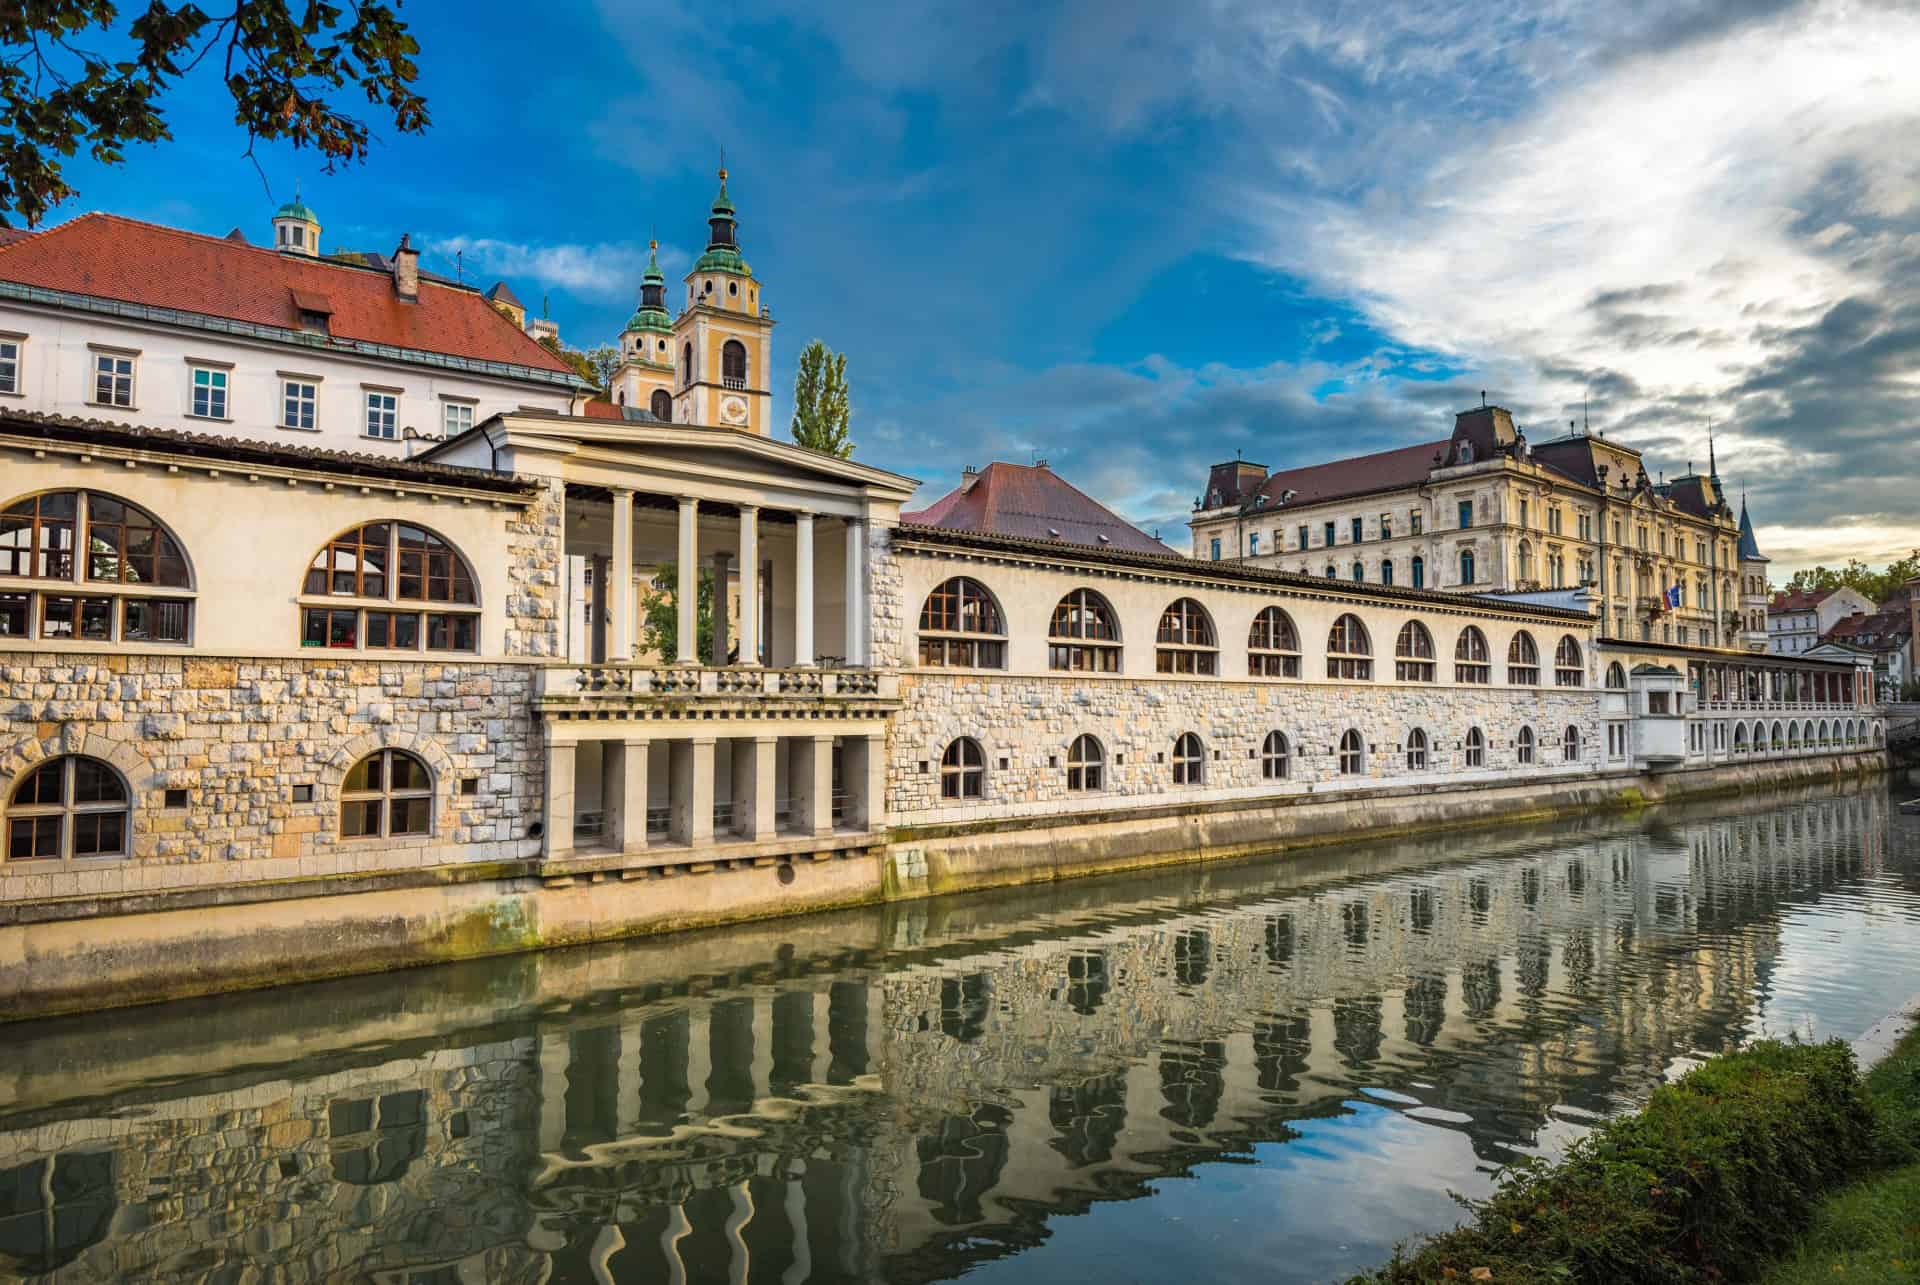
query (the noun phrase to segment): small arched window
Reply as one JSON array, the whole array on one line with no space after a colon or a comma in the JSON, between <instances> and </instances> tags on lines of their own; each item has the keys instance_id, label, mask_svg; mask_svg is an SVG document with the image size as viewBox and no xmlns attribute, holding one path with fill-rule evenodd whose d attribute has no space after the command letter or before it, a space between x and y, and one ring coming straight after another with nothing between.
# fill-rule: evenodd
<instances>
[{"instance_id":1,"label":"small arched window","mask_svg":"<svg viewBox=\"0 0 1920 1285\"><path fill-rule=\"evenodd\" d=\"M1473 727L1468 730L1464 744L1466 766L1470 768L1481 768L1485 767L1486 741L1484 733L1477 727Z\"/></svg>"},{"instance_id":2,"label":"small arched window","mask_svg":"<svg viewBox=\"0 0 1920 1285\"><path fill-rule=\"evenodd\" d=\"M1470 625L1463 628L1456 642L1455 682L1466 684L1486 684L1490 682L1490 651L1484 634L1476 627Z\"/></svg>"},{"instance_id":3,"label":"small arched window","mask_svg":"<svg viewBox=\"0 0 1920 1285\"><path fill-rule=\"evenodd\" d=\"M1784 725L1776 721L1771 728L1770 749L1777 752L1786 749Z\"/></svg>"},{"instance_id":4,"label":"small arched window","mask_svg":"<svg viewBox=\"0 0 1920 1285\"><path fill-rule=\"evenodd\" d=\"M1606 673L1606 687L1611 690L1624 690L1627 686L1627 676L1623 665L1619 661L1611 662Z\"/></svg>"},{"instance_id":5,"label":"small arched window","mask_svg":"<svg viewBox=\"0 0 1920 1285\"><path fill-rule=\"evenodd\" d=\"M1415 589L1424 589L1424 558L1420 556L1415 556L1411 559L1410 568L1410 586Z\"/></svg>"},{"instance_id":6,"label":"small arched window","mask_svg":"<svg viewBox=\"0 0 1920 1285\"><path fill-rule=\"evenodd\" d=\"M117 771L103 761L81 755L67 755L45 760L19 779L7 803L7 859L11 861L128 856L131 807L129 790Z\"/></svg>"},{"instance_id":7,"label":"small arched window","mask_svg":"<svg viewBox=\"0 0 1920 1285\"><path fill-rule=\"evenodd\" d=\"M1746 723L1736 723L1734 732L1733 749L1734 754L1745 754L1748 749L1748 732Z\"/></svg>"},{"instance_id":8,"label":"small arched window","mask_svg":"<svg viewBox=\"0 0 1920 1285\"><path fill-rule=\"evenodd\" d=\"M1508 684L1533 686L1539 683L1539 660L1537 648L1529 633L1522 631L1515 634L1510 644L1507 665L1507 680Z\"/></svg>"},{"instance_id":9,"label":"small arched window","mask_svg":"<svg viewBox=\"0 0 1920 1285\"><path fill-rule=\"evenodd\" d=\"M1472 549L1461 550L1459 557L1460 575L1460 583L1464 585L1472 585L1475 581L1475 563Z\"/></svg>"},{"instance_id":10,"label":"small arched window","mask_svg":"<svg viewBox=\"0 0 1920 1285\"><path fill-rule=\"evenodd\" d=\"M1800 725L1796 722L1789 722L1787 734L1787 743L1789 750L1797 750L1800 745Z\"/></svg>"},{"instance_id":11,"label":"small arched window","mask_svg":"<svg viewBox=\"0 0 1920 1285\"><path fill-rule=\"evenodd\" d=\"M1349 729L1343 733L1339 743L1337 755L1338 772L1342 775L1360 775L1365 769L1365 755L1364 742L1357 730Z\"/></svg>"},{"instance_id":12,"label":"small arched window","mask_svg":"<svg viewBox=\"0 0 1920 1285\"><path fill-rule=\"evenodd\" d=\"M1104 747L1097 737L1090 734L1082 734L1075 738L1069 748L1067 760L1067 788L1071 791L1098 791L1104 787Z\"/></svg>"},{"instance_id":13,"label":"small arched window","mask_svg":"<svg viewBox=\"0 0 1920 1285\"><path fill-rule=\"evenodd\" d=\"M672 396L664 389L657 389L652 392L650 399L650 413L654 419L664 422L671 422L673 415Z\"/></svg>"},{"instance_id":14,"label":"small arched window","mask_svg":"<svg viewBox=\"0 0 1920 1285\"><path fill-rule=\"evenodd\" d=\"M0 575L84 585L84 591L20 592L0 596L0 637L38 637L57 640L188 643L194 599L164 591L192 589L191 573L183 547L159 520L140 507L99 491L54 491L22 498L0 510Z\"/></svg>"},{"instance_id":15,"label":"small arched window","mask_svg":"<svg viewBox=\"0 0 1920 1285\"><path fill-rule=\"evenodd\" d=\"M1570 763L1578 762L1581 756L1582 741L1581 734L1577 726L1567 725L1563 735L1563 760Z\"/></svg>"},{"instance_id":16,"label":"small arched window","mask_svg":"<svg viewBox=\"0 0 1920 1285\"><path fill-rule=\"evenodd\" d=\"M1213 675L1217 673L1217 644L1213 624L1205 609L1194 599L1182 598L1169 605L1161 617L1156 640L1156 671L1162 673Z\"/></svg>"},{"instance_id":17,"label":"small arched window","mask_svg":"<svg viewBox=\"0 0 1920 1285\"><path fill-rule=\"evenodd\" d=\"M995 599L979 582L967 577L953 577L935 587L923 604L919 625L919 661L922 666L1000 668L1005 667L1005 629L1003 616Z\"/></svg>"},{"instance_id":18,"label":"small arched window","mask_svg":"<svg viewBox=\"0 0 1920 1285\"><path fill-rule=\"evenodd\" d=\"M747 386L748 370L747 348L737 339L728 339L722 347L722 365L723 385L728 389L745 390Z\"/></svg>"},{"instance_id":19,"label":"small arched window","mask_svg":"<svg viewBox=\"0 0 1920 1285\"><path fill-rule=\"evenodd\" d=\"M1117 618L1111 606L1103 596L1090 589L1077 589L1064 596L1054 610L1049 629L1049 668L1056 671L1119 673L1121 656Z\"/></svg>"},{"instance_id":20,"label":"small arched window","mask_svg":"<svg viewBox=\"0 0 1920 1285\"><path fill-rule=\"evenodd\" d=\"M1276 730L1266 734L1261 749L1261 773L1264 780L1285 780L1290 774L1290 745L1284 733Z\"/></svg>"},{"instance_id":21,"label":"small arched window","mask_svg":"<svg viewBox=\"0 0 1920 1285\"><path fill-rule=\"evenodd\" d=\"M1519 543L1517 553L1517 578L1523 581L1529 581L1533 579L1532 569L1533 563L1533 557L1530 544L1524 540Z\"/></svg>"},{"instance_id":22,"label":"small arched window","mask_svg":"<svg viewBox=\"0 0 1920 1285\"><path fill-rule=\"evenodd\" d=\"M423 528L404 522L374 522L347 531L329 542L312 560L302 586L303 597L374 599L397 604L435 604L439 610L393 610L362 606L302 605L302 647L416 650L477 651L479 616L476 581L465 559L448 541Z\"/></svg>"},{"instance_id":23,"label":"small arched window","mask_svg":"<svg viewBox=\"0 0 1920 1285\"><path fill-rule=\"evenodd\" d=\"M1405 748L1407 769L1411 771L1425 771L1429 764L1429 741L1424 729L1414 728L1409 732Z\"/></svg>"},{"instance_id":24,"label":"small arched window","mask_svg":"<svg viewBox=\"0 0 1920 1285\"><path fill-rule=\"evenodd\" d=\"M1338 572L1334 564L1330 563L1325 567L1324 578L1329 579L1337 579Z\"/></svg>"},{"instance_id":25,"label":"small arched window","mask_svg":"<svg viewBox=\"0 0 1920 1285\"><path fill-rule=\"evenodd\" d=\"M1198 785L1204 783L1205 769L1204 748L1200 739L1195 733L1182 733L1176 740L1173 750L1173 783L1177 785Z\"/></svg>"},{"instance_id":26,"label":"small arched window","mask_svg":"<svg viewBox=\"0 0 1920 1285\"><path fill-rule=\"evenodd\" d=\"M1419 622L1411 619L1400 629L1396 642L1396 679L1407 682L1433 682L1435 675L1435 652L1430 632Z\"/></svg>"},{"instance_id":27,"label":"small arched window","mask_svg":"<svg viewBox=\"0 0 1920 1285\"><path fill-rule=\"evenodd\" d=\"M1535 761L1535 734L1529 726L1523 726L1519 731L1516 741L1516 761L1522 765L1532 765Z\"/></svg>"},{"instance_id":28,"label":"small arched window","mask_svg":"<svg viewBox=\"0 0 1920 1285\"><path fill-rule=\"evenodd\" d=\"M1585 671L1581 648L1577 640L1571 634L1563 636L1556 647L1555 658L1555 669L1556 685L1563 687L1583 687Z\"/></svg>"},{"instance_id":29,"label":"small arched window","mask_svg":"<svg viewBox=\"0 0 1920 1285\"><path fill-rule=\"evenodd\" d=\"M692 385L695 375L694 358L694 348L690 341L683 344L681 371L682 388Z\"/></svg>"},{"instance_id":30,"label":"small arched window","mask_svg":"<svg viewBox=\"0 0 1920 1285\"><path fill-rule=\"evenodd\" d=\"M980 799L984 794L985 755L980 745L974 738L962 736L949 743L942 755L940 770L940 791L942 799Z\"/></svg>"},{"instance_id":31,"label":"small arched window","mask_svg":"<svg viewBox=\"0 0 1920 1285\"><path fill-rule=\"evenodd\" d=\"M423 761L407 751L388 749L375 752L356 763L342 784L340 833L343 838L368 838L429 835L432 831L433 791L431 775Z\"/></svg>"},{"instance_id":32,"label":"small arched window","mask_svg":"<svg viewBox=\"0 0 1920 1285\"><path fill-rule=\"evenodd\" d=\"M1289 615L1278 606L1270 606L1257 613L1250 629L1248 644L1248 671L1252 677L1300 678L1300 648L1297 631Z\"/></svg>"},{"instance_id":33,"label":"small arched window","mask_svg":"<svg viewBox=\"0 0 1920 1285\"><path fill-rule=\"evenodd\" d=\"M1359 560L1355 560L1352 565L1351 570L1351 579L1355 582L1364 582L1365 578L1365 571L1363 562Z\"/></svg>"},{"instance_id":34,"label":"small arched window","mask_svg":"<svg viewBox=\"0 0 1920 1285\"><path fill-rule=\"evenodd\" d=\"M1336 619L1328 637L1327 678L1371 681L1372 676L1371 648L1370 639L1362 622L1354 614L1346 613Z\"/></svg>"}]
</instances>

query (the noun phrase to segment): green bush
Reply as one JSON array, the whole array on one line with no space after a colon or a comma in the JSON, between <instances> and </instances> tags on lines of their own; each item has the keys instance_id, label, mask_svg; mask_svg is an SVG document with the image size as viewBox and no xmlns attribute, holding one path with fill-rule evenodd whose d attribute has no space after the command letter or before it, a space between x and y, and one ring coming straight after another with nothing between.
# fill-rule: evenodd
<instances>
[{"instance_id":1,"label":"green bush","mask_svg":"<svg viewBox=\"0 0 1920 1285\"><path fill-rule=\"evenodd\" d=\"M1652 1285L1745 1279L1791 1245L1817 1198L1883 1157L1887 1142L1845 1042L1816 1045L1765 1043L1708 1062L1654 1092L1641 1112L1609 1122L1575 1144L1559 1163L1532 1162L1510 1169L1491 1198L1471 1205L1473 1221L1401 1252L1383 1269L1353 1278L1352 1285L1404 1285L1447 1281L1640 1283Z\"/></svg>"}]
</instances>

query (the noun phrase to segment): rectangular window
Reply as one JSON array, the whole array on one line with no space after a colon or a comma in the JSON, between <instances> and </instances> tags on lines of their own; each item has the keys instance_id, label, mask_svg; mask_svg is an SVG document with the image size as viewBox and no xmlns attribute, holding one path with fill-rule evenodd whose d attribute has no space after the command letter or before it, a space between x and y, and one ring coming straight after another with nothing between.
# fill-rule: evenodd
<instances>
[{"instance_id":1,"label":"rectangular window","mask_svg":"<svg viewBox=\"0 0 1920 1285\"><path fill-rule=\"evenodd\" d=\"M1421 513L1417 509L1410 512L1410 530L1412 534L1417 535L1421 534L1423 529L1423 518Z\"/></svg>"},{"instance_id":2,"label":"rectangular window","mask_svg":"<svg viewBox=\"0 0 1920 1285\"><path fill-rule=\"evenodd\" d=\"M1529 501L1523 498L1519 502L1519 525L1524 528L1530 527L1530 520Z\"/></svg>"},{"instance_id":3,"label":"rectangular window","mask_svg":"<svg viewBox=\"0 0 1920 1285\"><path fill-rule=\"evenodd\" d=\"M1457 507L1458 517L1458 525L1460 529L1466 529L1473 526L1473 505L1471 500L1460 500Z\"/></svg>"},{"instance_id":4,"label":"rectangular window","mask_svg":"<svg viewBox=\"0 0 1920 1285\"><path fill-rule=\"evenodd\" d=\"M460 614L430 613L427 618L427 650L472 652L476 650L477 620L475 616Z\"/></svg>"},{"instance_id":5,"label":"rectangular window","mask_svg":"<svg viewBox=\"0 0 1920 1285\"><path fill-rule=\"evenodd\" d=\"M24 593L0 593L0 638L11 637L25 638L30 628L31 610L31 595Z\"/></svg>"},{"instance_id":6,"label":"rectangular window","mask_svg":"<svg viewBox=\"0 0 1920 1285\"><path fill-rule=\"evenodd\" d=\"M366 617L366 644L367 648L419 650L420 616L410 612L396 613L369 611Z\"/></svg>"},{"instance_id":7,"label":"rectangular window","mask_svg":"<svg viewBox=\"0 0 1920 1285\"><path fill-rule=\"evenodd\" d=\"M0 393L16 394L21 391L20 383L21 345L19 339L7 338L0 338Z\"/></svg>"},{"instance_id":8,"label":"rectangular window","mask_svg":"<svg viewBox=\"0 0 1920 1285\"><path fill-rule=\"evenodd\" d=\"M369 391L366 395L366 412L365 435L371 438L393 441L397 434L397 394Z\"/></svg>"},{"instance_id":9,"label":"rectangular window","mask_svg":"<svg viewBox=\"0 0 1920 1285\"><path fill-rule=\"evenodd\" d=\"M280 426L287 429L314 430L317 422L317 385L311 382L287 379L282 381L282 398Z\"/></svg>"},{"instance_id":10,"label":"rectangular window","mask_svg":"<svg viewBox=\"0 0 1920 1285\"><path fill-rule=\"evenodd\" d=\"M1669 714L1669 693L1657 690L1648 692L1648 714L1661 715Z\"/></svg>"},{"instance_id":11,"label":"rectangular window","mask_svg":"<svg viewBox=\"0 0 1920 1285\"><path fill-rule=\"evenodd\" d=\"M1247 552L1249 556L1254 556L1258 554L1259 550L1259 532L1249 532Z\"/></svg>"},{"instance_id":12,"label":"rectangular window","mask_svg":"<svg viewBox=\"0 0 1920 1285\"><path fill-rule=\"evenodd\" d=\"M52 639L74 639L96 641L110 641L112 634L112 599L49 594L43 600L41 637Z\"/></svg>"},{"instance_id":13,"label":"rectangular window","mask_svg":"<svg viewBox=\"0 0 1920 1285\"><path fill-rule=\"evenodd\" d=\"M1384 540L1392 539L1392 519L1390 514L1382 513L1380 517L1380 538Z\"/></svg>"},{"instance_id":14,"label":"rectangular window","mask_svg":"<svg viewBox=\"0 0 1920 1285\"><path fill-rule=\"evenodd\" d=\"M1305 550L1310 546L1310 527L1303 524L1298 527L1297 535L1298 539L1298 549Z\"/></svg>"},{"instance_id":15,"label":"rectangular window","mask_svg":"<svg viewBox=\"0 0 1920 1285\"><path fill-rule=\"evenodd\" d=\"M1221 560L1222 543L1220 539L1216 537L1210 541L1210 556L1211 560Z\"/></svg>"},{"instance_id":16,"label":"rectangular window","mask_svg":"<svg viewBox=\"0 0 1920 1285\"><path fill-rule=\"evenodd\" d=\"M443 432L450 439L473 428L475 407L471 403L448 402L443 405Z\"/></svg>"},{"instance_id":17,"label":"rectangular window","mask_svg":"<svg viewBox=\"0 0 1920 1285\"><path fill-rule=\"evenodd\" d=\"M95 353L96 383L94 401L98 404L126 408L133 406L134 360L133 356L105 353Z\"/></svg>"},{"instance_id":18,"label":"rectangular window","mask_svg":"<svg viewBox=\"0 0 1920 1285\"><path fill-rule=\"evenodd\" d=\"M307 607L303 614L302 646L351 649L358 647L358 611Z\"/></svg>"},{"instance_id":19,"label":"rectangular window","mask_svg":"<svg viewBox=\"0 0 1920 1285\"><path fill-rule=\"evenodd\" d=\"M126 599L122 605L122 641L184 643L188 641L188 626L190 603L174 599Z\"/></svg>"},{"instance_id":20,"label":"rectangular window","mask_svg":"<svg viewBox=\"0 0 1920 1285\"><path fill-rule=\"evenodd\" d=\"M1357 544L1363 541L1363 519L1356 517L1351 520L1351 526L1352 542Z\"/></svg>"},{"instance_id":21,"label":"rectangular window","mask_svg":"<svg viewBox=\"0 0 1920 1285\"><path fill-rule=\"evenodd\" d=\"M191 398L189 414L194 417L220 419L228 419L228 371L196 366L191 368Z\"/></svg>"},{"instance_id":22,"label":"rectangular window","mask_svg":"<svg viewBox=\"0 0 1920 1285\"><path fill-rule=\"evenodd\" d=\"M1336 544L1336 523L1328 520L1324 525L1324 538L1325 546L1331 548Z\"/></svg>"}]
</instances>

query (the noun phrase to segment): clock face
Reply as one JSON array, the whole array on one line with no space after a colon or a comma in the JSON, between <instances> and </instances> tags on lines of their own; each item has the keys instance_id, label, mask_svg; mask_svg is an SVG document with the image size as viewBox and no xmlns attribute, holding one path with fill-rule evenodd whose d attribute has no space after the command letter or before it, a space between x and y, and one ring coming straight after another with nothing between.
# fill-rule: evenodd
<instances>
[{"instance_id":1,"label":"clock face","mask_svg":"<svg viewBox=\"0 0 1920 1285\"><path fill-rule=\"evenodd\" d=\"M729 396L722 400L720 408L722 420L726 423L735 425L747 423L749 411L746 399L736 396Z\"/></svg>"}]
</instances>

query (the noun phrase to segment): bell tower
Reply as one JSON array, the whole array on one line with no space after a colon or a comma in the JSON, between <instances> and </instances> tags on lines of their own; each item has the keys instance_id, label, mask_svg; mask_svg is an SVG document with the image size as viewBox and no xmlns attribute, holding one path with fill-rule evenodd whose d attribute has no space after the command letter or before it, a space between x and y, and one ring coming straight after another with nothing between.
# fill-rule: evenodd
<instances>
[{"instance_id":1,"label":"bell tower","mask_svg":"<svg viewBox=\"0 0 1920 1285\"><path fill-rule=\"evenodd\" d=\"M760 301L760 285L739 250L735 210L728 193L726 169L719 170L720 187L710 211L708 247L685 276L686 304L673 328L671 356L674 364L674 421L681 423L735 428L765 436L771 434L771 311Z\"/></svg>"},{"instance_id":2,"label":"bell tower","mask_svg":"<svg viewBox=\"0 0 1920 1285\"><path fill-rule=\"evenodd\" d=\"M665 278L657 262L657 239L649 244L649 262L644 272L638 309L626 324L619 336L622 363L613 376L611 393L620 405L636 407L657 419L670 422L676 419L674 406L675 370L673 351L674 328L665 305Z\"/></svg>"}]
</instances>

